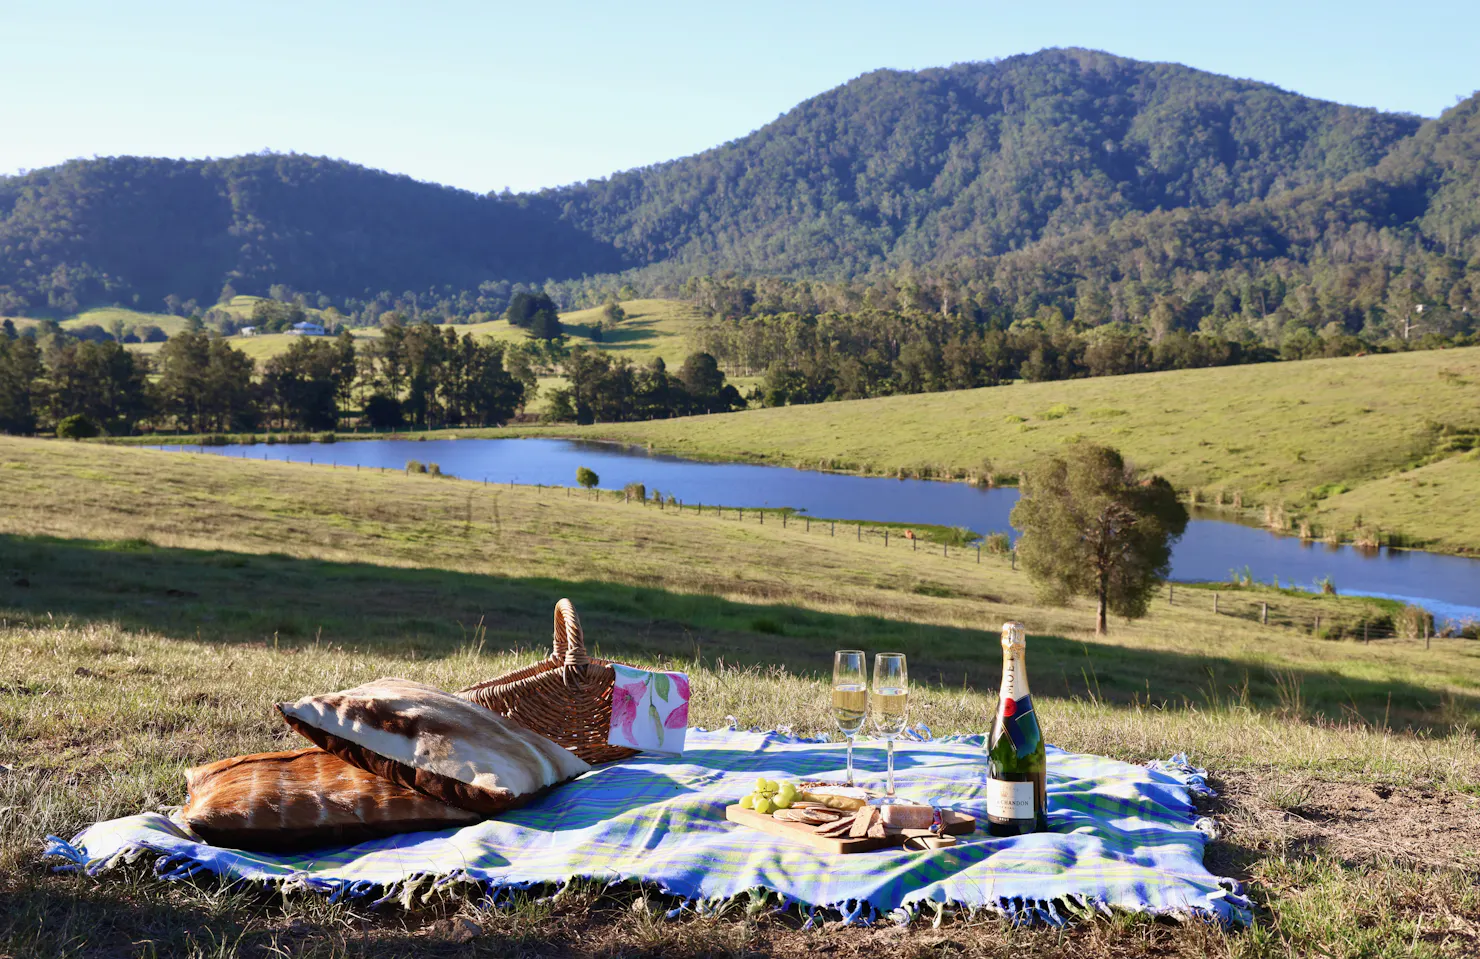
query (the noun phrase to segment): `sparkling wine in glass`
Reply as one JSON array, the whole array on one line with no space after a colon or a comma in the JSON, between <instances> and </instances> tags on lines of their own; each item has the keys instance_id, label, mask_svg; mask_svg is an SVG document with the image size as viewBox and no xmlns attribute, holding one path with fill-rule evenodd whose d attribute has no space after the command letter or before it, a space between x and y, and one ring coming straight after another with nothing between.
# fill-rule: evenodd
<instances>
[{"instance_id":1,"label":"sparkling wine in glass","mask_svg":"<svg viewBox=\"0 0 1480 959\"><path fill-rule=\"evenodd\" d=\"M837 650L835 655L832 696L832 706L834 717L840 731L847 741L847 784L851 787L854 783L853 750L854 740L862 729L867 713L868 692L865 653L860 650Z\"/></svg>"},{"instance_id":2,"label":"sparkling wine in glass","mask_svg":"<svg viewBox=\"0 0 1480 959\"><path fill-rule=\"evenodd\" d=\"M875 659L873 681L869 702L871 721L875 733L886 741L887 755L886 796L876 802L880 804L892 804L902 802L895 796L894 773L894 740L903 732L907 722L908 686L906 656L900 653L878 653Z\"/></svg>"}]
</instances>

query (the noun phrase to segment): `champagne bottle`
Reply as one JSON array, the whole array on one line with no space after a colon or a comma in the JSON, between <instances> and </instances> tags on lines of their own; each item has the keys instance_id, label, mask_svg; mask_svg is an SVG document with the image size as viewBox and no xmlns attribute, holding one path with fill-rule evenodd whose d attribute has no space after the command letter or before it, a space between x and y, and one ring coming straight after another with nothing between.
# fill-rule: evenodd
<instances>
[{"instance_id":1,"label":"champagne bottle","mask_svg":"<svg viewBox=\"0 0 1480 959\"><path fill-rule=\"evenodd\" d=\"M1046 759L1044 742L1029 691L1025 664L1026 644L1025 629L1021 623L1009 622L1002 626L1003 670L995 721L987 744L989 773L987 789L988 831L995 836L1013 836L1047 829L1046 810Z\"/></svg>"}]
</instances>

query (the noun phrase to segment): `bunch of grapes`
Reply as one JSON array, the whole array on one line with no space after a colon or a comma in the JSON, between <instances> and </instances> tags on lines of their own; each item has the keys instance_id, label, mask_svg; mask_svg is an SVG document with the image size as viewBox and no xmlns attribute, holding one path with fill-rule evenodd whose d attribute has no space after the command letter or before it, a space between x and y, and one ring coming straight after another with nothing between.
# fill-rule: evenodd
<instances>
[{"instance_id":1,"label":"bunch of grapes","mask_svg":"<svg viewBox=\"0 0 1480 959\"><path fill-rule=\"evenodd\" d=\"M756 787L753 792L742 797L740 803L742 808L751 809L767 816L776 810L790 808L796 798L797 788L792 782L779 782L762 778L756 780Z\"/></svg>"}]
</instances>

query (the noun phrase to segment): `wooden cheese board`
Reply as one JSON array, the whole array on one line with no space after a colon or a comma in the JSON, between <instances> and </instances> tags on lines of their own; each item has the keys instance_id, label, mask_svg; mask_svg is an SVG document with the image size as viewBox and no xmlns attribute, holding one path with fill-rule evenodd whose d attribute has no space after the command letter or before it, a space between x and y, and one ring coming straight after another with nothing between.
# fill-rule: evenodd
<instances>
[{"instance_id":1,"label":"wooden cheese board","mask_svg":"<svg viewBox=\"0 0 1480 959\"><path fill-rule=\"evenodd\" d=\"M747 827L802 843L832 854L851 854L902 846L912 838L933 837L934 833L926 829L887 829L885 836L852 838L847 836L831 837L817 835L813 827L797 822L782 821L736 804L725 807L727 820ZM977 821L970 815L945 809L942 813L943 832L948 835L967 835L976 831Z\"/></svg>"}]
</instances>

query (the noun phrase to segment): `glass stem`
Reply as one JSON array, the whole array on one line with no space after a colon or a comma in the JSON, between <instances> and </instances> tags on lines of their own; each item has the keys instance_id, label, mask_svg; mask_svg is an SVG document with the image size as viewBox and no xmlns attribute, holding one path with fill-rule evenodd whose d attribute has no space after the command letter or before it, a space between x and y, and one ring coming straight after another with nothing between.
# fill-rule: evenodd
<instances>
[{"instance_id":1,"label":"glass stem","mask_svg":"<svg viewBox=\"0 0 1480 959\"><path fill-rule=\"evenodd\" d=\"M847 747L847 785L851 788L854 784L854 774L853 751L854 738L851 735L846 737Z\"/></svg>"},{"instance_id":2,"label":"glass stem","mask_svg":"<svg viewBox=\"0 0 1480 959\"><path fill-rule=\"evenodd\" d=\"M887 770L886 793L889 798L894 798L895 794L894 775L894 741L892 737L887 740Z\"/></svg>"}]
</instances>

